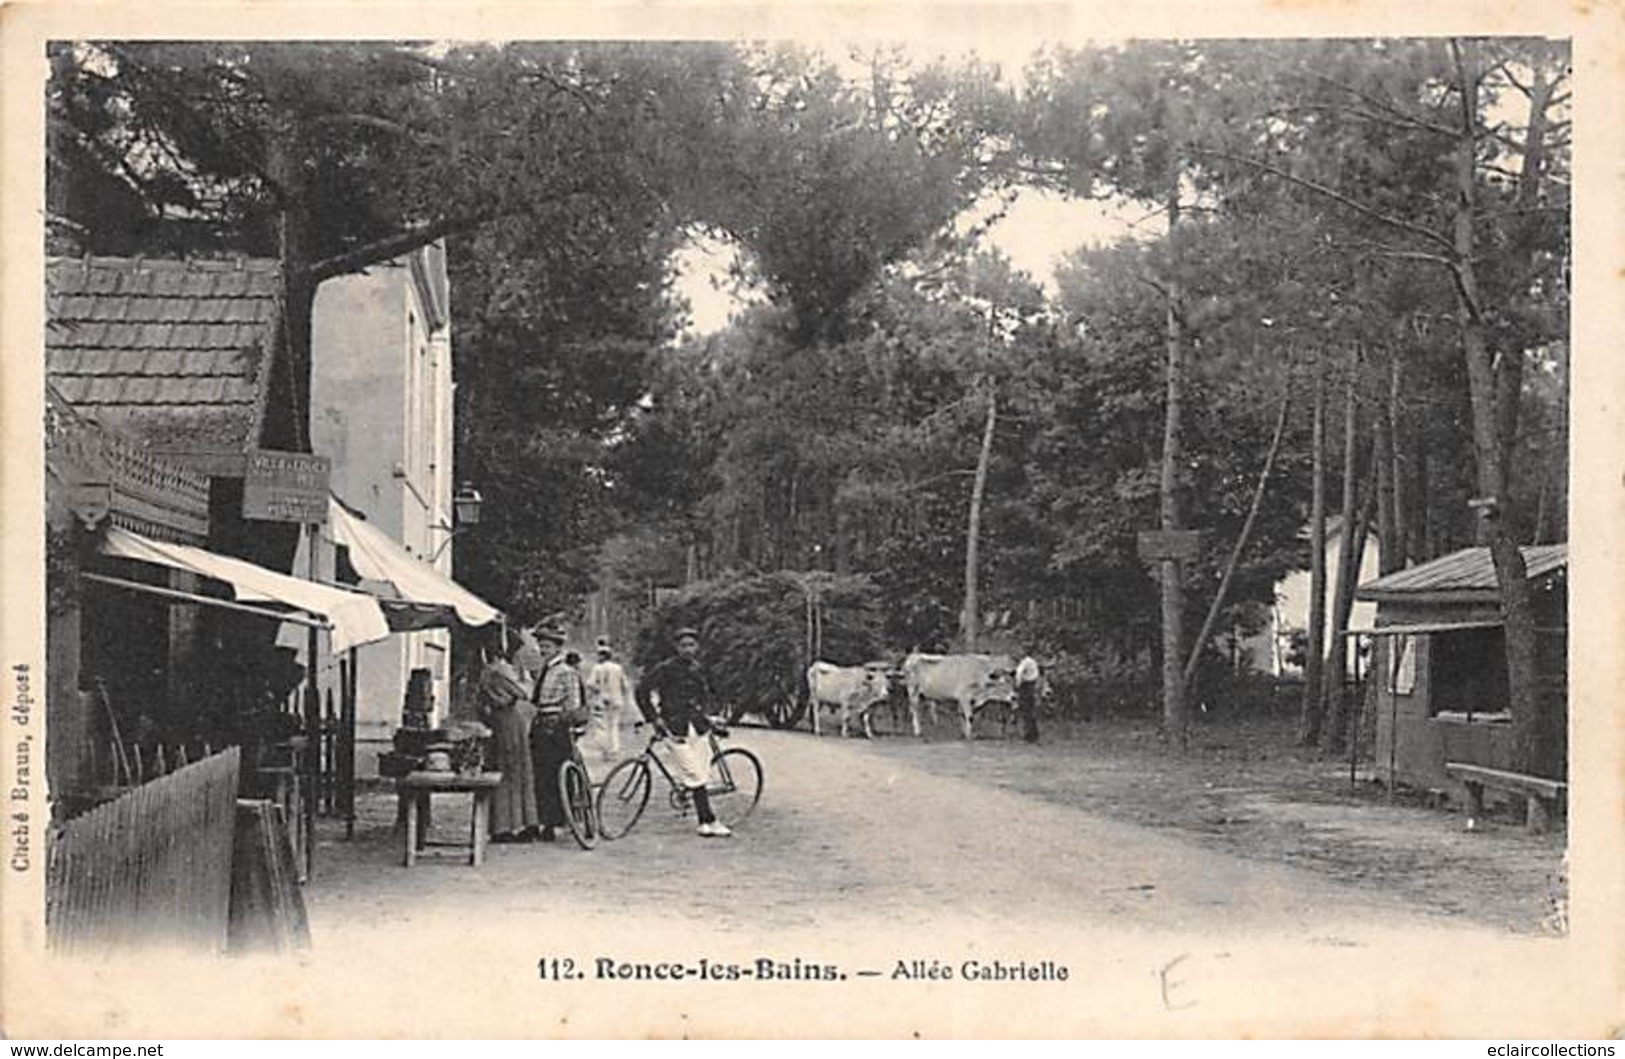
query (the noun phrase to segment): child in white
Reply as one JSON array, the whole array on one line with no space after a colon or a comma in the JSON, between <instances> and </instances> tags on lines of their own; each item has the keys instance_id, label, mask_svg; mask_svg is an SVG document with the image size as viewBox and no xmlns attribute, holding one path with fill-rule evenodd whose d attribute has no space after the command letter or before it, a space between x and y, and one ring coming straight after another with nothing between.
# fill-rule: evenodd
<instances>
[{"instance_id":1,"label":"child in white","mask_svg":"<svg viewBox=\"0 0 1625 1059\"><path fill-rule=\"evenodd\" d=\"M623 715L633 701L631 688L623 667L613 659L613 651L607 639L601 637L597 642L597 660L590 670L586 681L592 718L592 730L589 737L600 749L606 759L619 758L621 751L621 728Z\"/></svg>"}]
</instances>

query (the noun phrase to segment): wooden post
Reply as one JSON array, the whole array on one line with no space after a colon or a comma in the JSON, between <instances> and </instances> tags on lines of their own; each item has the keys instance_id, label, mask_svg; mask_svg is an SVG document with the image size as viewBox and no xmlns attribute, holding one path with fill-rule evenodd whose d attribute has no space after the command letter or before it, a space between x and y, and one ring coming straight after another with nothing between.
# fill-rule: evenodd
<instances>
[{"instance_id":1,"label":"wooden post","mask_svg":"<svg viewBox=\"0 0 1625 1059\"><path fill-rule=\"evenodd\" d=\"M489 827L489 812L492 795L492 790L488 788L476 788L472 793L473 803L471 830L471 845L470 864L477 867L483 864L485 858L486 844Z\"/></svg>"},{"instance_id":2,"label":"wooden post","mask_svg":"<svg viewBox=\"0 0 1625 1059\"><path fill-rule=\"evenodd\" d=\"M1531 793L1527 796L1526 815L1526 830L1532 834L1544 834L1550 829L1551 815L1548 805L1548 801L1544 797Z\"/></svg>"},{"instance_id":3,"label":"wooden post","mask_svg":"<svg viewBox=\"0 0 1625 1059\"><path fill-rule=\"evenodd\" d=\"M345 820L346 838L353 839L356 821L355 804L355 764L356 700L358 685L356 648L350 648L347 655L341 691L340 722L341 751L339 756L340 790L340 810Z\"/></svg>"},{"instance_id":4,"label":"wooden post","mask_svg":"<svg viewBox=\"0 0 1625 1059\"><path fill-rule=\"evenodd\" d=\"M304 717L307 740L303 765L306 779L301 809L303 822L303 849L299 851L305 878L310 878L314 868L314 849L315 811L319 787L319 765L321 750L321 723L318 666L319 643L317 629L313 626L307 632L307 674ZM313 583L319 580L318 554L319 523L308 523L307 527L308 577Z\"/></svg>"},{"instance_id":5,"label":"wooden post","mask_svg":"<svg viewBox=\"0 0 1625 1059\"><path fill-rule=\"evenodd\" d=\"M1482 816L1484 811L1483 792L1482 784L1468 780L1464 785L1467 797L1466 811L1470 822Z\"/></svg>"},{"instance_id":6,"label":"wooden post","mask_svg":"<svg viewBox=\"0 0 1625 1059\"><path fill-rule=\"evenodd\" d=\"M415 866L418 844L419 815L418 810L418 791L402 791L399 795L400 804L404 810L404 866L409 868Z\"/></svg>"}]
</instances>

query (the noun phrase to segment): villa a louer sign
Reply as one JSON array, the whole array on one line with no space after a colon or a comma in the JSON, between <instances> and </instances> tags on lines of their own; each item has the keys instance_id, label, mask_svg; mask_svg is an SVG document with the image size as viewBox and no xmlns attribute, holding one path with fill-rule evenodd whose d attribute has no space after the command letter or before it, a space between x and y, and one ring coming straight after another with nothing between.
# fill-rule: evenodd
<instances>
[{"instance_id":1,"label":"villa a louer sign","mask_svg":"<svg viewBox=\"0 0 1625 1059\"><path fill-rule=\"evenodd\" d=\"M327 456L266 450L256 450L247 456L244 474L243 517L251 520L306 523L326 523L330 483L331 461Z\"/></svg>"}]
</instances>

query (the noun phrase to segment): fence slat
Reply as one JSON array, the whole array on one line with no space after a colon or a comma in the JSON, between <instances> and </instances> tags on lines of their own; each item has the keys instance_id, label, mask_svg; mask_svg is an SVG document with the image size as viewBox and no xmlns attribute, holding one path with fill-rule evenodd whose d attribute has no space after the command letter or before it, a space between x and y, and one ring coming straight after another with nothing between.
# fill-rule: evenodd
<instances>
[{"instance_id":1,"label":"fence slat","mask_svg":"<svg viewBox=\"0 0 1625 1059\"><path fill-rule=\"evenodd\" d=\"M64 951L159 941L218 951L225 949L229 911L231 857L241 751L235 746L186 765L184 750L169 760L182 766L66 823L53 842L47 861L47 924L51 945ZM161 748L151 761L161 773L166 763ZM143 771L140 748L136 747L137 775Z\"/></svg>"}]
</instances>

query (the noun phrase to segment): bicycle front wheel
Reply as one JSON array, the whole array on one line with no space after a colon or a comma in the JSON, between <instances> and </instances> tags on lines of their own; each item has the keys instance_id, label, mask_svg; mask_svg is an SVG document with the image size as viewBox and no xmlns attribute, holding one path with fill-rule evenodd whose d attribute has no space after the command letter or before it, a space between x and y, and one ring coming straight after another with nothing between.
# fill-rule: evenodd
<instances>
[{"instance_id":1,"label":"bicycle front wheel","mask_svg":"<svg viewBox=\"0 0 1625 1059\"><path fill-rule=\"evenodd\" d=\"M764 772L759 760L751 751L735 747L720 751L711 760L707 784L711 806L718 820L731 827L745 820L755 808L761 796Z\"/></svg>"},{"instance_id":2,"label":"bicycle front wheel","mask_svg":"<svg viewBox=\"0 0 1625 1059\"><path fill-rule=\"evenodd\" d=\"M596 811L599 833L604 839L613 840L625 836L639 820L650 798L652 780L648 763L640 757L621 762L607 775L597 794Z\"/></svg>"},{"instance_id":3,"label":"bicycle front wheel","mask_svg":"<svg viewBox=\"0 0 1625 1059\"><path fill-rule=\"evenodd\" d=\"M581 849L591 849L596 843L599 831L593 800L592 788L585 768L577 761L569 760L560 765L559 780L561 803L565 810L567 826Z\"/></svg>"}]
</instances>

